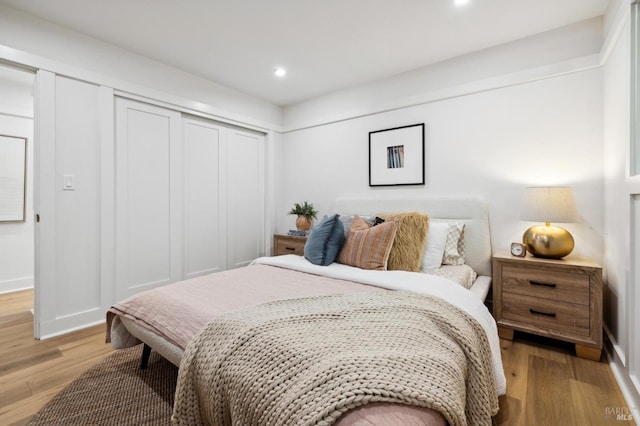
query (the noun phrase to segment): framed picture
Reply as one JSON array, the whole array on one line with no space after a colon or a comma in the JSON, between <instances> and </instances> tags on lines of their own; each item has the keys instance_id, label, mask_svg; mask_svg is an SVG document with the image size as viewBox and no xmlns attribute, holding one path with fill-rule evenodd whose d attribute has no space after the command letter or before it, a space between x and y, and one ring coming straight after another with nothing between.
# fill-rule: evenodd
<instances>
[{"instance_id":1,"label":"framed picture","mask_svg":"<svg viewBox=\"0 0 640 426\"><path fill-rule=\"evenodd\" d=\"M0 222L20 222L25 220L26 182L27 138L4 135L0 135Z\"/></svg>"},{"instance_id":2,"label":"framed picture","mask_svg":"<svg viewBox=\"0 0 640 426\"><path fill-rule=\"evenodd\" d=\"M369 186L418 185L425 185L425 125L423 123L369 132Z\"/></svg>"}]
</instances>

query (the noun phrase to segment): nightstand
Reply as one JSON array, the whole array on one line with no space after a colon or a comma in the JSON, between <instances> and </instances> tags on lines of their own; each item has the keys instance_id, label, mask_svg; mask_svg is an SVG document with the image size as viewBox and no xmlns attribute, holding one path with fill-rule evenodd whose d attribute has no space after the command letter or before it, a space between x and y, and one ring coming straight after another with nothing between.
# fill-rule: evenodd
<instances>
[{"instance_id":1,"label":"nightstand","mask_svg":"<svg viewBox=\"0 0 640 426\"><path fill-rule=\"evenodd\" d=\"M287 254L294 254L302 256L304 255L304 247L307 240L307 236L297 236L274 234L273 251L273 255L275 256Z\"/></svg>"},{"instance_id":2,"label":"nightstand","mask_svg":"<svg viewBox=\"0 0 640 426\"><path fill-rule=\"evenodd\" d=\"M513 340L514 329L522 331L574 343L578 357L599 360L602 348L602 268L592 259L574 256L568 256L559 260L538 258L528 255L523 258L513 256L507 251L495 253L492 260L493 270L493 307L500 338Z\"/></svg>"}]
</instances>

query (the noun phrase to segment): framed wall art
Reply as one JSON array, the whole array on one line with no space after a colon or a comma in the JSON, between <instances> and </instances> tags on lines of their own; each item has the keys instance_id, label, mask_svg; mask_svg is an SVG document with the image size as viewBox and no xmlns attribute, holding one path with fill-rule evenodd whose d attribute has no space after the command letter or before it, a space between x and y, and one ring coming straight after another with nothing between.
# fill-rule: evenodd
<instances>
[{"instance_id":1,"label":"framed wall art","mask_svg":"<svg viewBox=\"0 0 640 426\"><path fill-rule=\"evenodd\" d=\"M0 222L20 222L25 220L26 182L26 157L27 139L22 137L4 135L0 135Z\"/></svg>"},{"instance_id":2,"label":"framed wall art","mask_svg":"<svg viewBox=\"0 0 640 426\"><path fill-rule=\"evenodd\" d=\"M369 132L369 186L419 185L425 185L425 125L423 123Z\"/></svg>"}]
</instances>

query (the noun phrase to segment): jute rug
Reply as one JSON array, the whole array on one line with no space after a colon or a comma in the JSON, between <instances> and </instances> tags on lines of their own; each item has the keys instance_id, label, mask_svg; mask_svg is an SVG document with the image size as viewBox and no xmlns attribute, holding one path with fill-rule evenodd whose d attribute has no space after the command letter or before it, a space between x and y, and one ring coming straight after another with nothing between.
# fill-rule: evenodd
<instances>
[{"instance_id":1,"label":"jute rug","mask_svg":"<svg viewBox=\"0 0 640 426\"><path fill-rule=\"evenodd\" d=\"M105 426L122 425L169 425L174 399L178 368L153 351L146 371L138 369L142 350L142 344L132 348L116 351L89 369L57 395L39 412L31 420L30 425L53 425L76 426L101 425Z\"/></svg>"}]
</instances>

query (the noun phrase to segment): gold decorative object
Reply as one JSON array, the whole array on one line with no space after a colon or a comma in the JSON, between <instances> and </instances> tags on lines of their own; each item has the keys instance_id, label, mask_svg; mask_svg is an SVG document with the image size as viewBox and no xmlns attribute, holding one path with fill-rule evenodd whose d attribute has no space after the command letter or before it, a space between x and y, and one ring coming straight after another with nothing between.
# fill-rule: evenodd
<instances>
[{"instance_id":1,"label":"gold decorative object","mask_svg":"<svg viewBox=\"0 0 640 426\"><path fill-rule=\"evenodd\" d=\"M523 242L531 254L537 257L559 259L570 254L574 247L574 240L571 234L564 228L557 226L552 226L550 222L577 222L578 216L572 189L568 187L531 187L526 190L524 207L521 218L528 221L545 222L545 225L535 225L526 230L523 235Z\"/></svg>"},{"instance_id":2,"label":"gold decorative object","mask_svg":"<svg viewBox=\"0 0 640 426\"><path fill-rule=\"evenodd\" d=\"M551 226L548 221L546 224L533 226L526 230L523 236L523 242L527 247L529 252L538 257L559 259L570 254L574 247L574 240L571 234L564 228L557 226Z\"/></svg>"}]
</instances>

